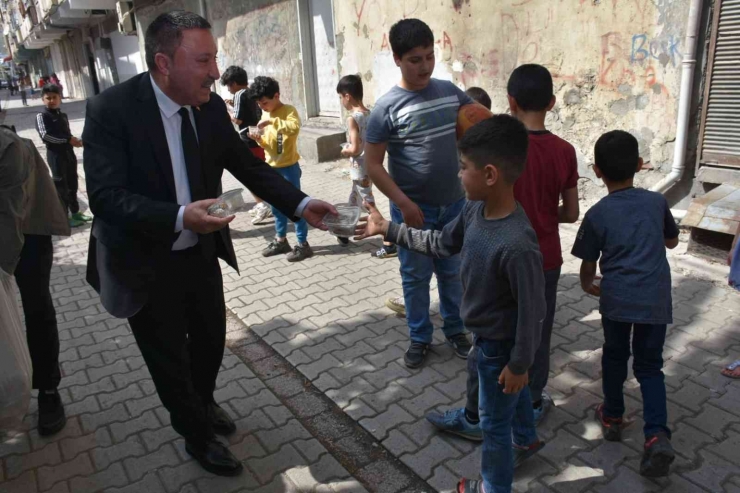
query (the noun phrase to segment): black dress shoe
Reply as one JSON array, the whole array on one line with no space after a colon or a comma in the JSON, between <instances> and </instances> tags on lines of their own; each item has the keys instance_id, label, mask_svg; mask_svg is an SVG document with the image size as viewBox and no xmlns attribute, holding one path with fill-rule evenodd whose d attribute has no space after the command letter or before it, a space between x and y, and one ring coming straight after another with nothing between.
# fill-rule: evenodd
<instances>
[{"instance_id":1,"label":"black dress shoe","mask_svg":"<svg viewBox=\"0 0 740 493\"><path fill-rule=\"evenodd\" d=\"M58 391L56 389L52 390L40 390L38 397L38 406L39 410L38 421L38 431L40 435L45 436L51 435L56 433L63 429L66 424L66 418L64 408Z\"/></svg>"},{"instance_id":2,"label":"black dress shoe","mask_svg":"<svg viewBox=\"0 0 740 493\"><path fill-rule=\"evenodd\" d=\"M214 433L225 436L234 433L236 430L236 425L226 411L221 408L215 403L211 403L207 405L207 410L208 418L213 428Z\"/></svg>"},{"instance_id":3,"label":"black dress shoe","mask_svg":"<svg viewBox=\"0 0 740 493\"><path fill-rule=\"evenodd\" d=\"M214 438L207 442L203 445L199 446L186 442L186 449L187 453L194 457L205 470L214 474L221 476L236 476L242 473L244 467L223 444Z\"/></svg>"}]
</instances>

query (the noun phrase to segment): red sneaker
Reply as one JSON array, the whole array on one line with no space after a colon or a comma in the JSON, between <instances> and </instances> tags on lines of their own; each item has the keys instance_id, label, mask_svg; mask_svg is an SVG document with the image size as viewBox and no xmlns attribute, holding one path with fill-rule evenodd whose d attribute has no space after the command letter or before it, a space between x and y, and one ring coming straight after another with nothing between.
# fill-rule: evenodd
<instances>
[{"instance_id":1,"label":"red sneaker","mask_svg":"<svg viewBox=\"0 0 740 493\"><path fill-rule=\"evenodd\" d=\"M601 424L605 440L615 442L621 440L621 431L623 423L623 418L615 418L604 416L603 412L604 404L602 403L596 408L595 415L596 420Z\"/></svg>"}]
</instances>

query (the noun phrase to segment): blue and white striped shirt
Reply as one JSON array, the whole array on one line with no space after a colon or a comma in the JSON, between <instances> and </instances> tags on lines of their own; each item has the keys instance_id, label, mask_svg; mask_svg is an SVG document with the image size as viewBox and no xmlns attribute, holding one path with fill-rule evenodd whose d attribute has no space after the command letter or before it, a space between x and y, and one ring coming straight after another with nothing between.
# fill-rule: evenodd
<instances>
[{"instance_id":1,"label":"blue and white striped shirt","mask_svg":"<svg viewBox=\"0 0 740 493\"><path fill-rule=\"evenodd\" d=\"M457 116L460 106L473 103L472 99L450 82L432 78L427 87L419 91L411 91L395 86L377 101L368 120L366 141L372 143L387 143L389 173L401 190L414 202L440 206L448 205L462 198L464 194L458 175L459 168L456 133Z\"/></svg>"}]
</instances>

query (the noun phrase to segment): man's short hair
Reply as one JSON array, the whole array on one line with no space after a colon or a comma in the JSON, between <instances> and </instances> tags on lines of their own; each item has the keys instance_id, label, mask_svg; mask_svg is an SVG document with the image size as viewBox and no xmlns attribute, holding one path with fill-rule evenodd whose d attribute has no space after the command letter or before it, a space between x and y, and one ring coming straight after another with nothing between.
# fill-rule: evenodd
<instances>
[{"instance_id":1,"label":"man's short hair","mask_svg":"<svg viewBox=\"0 0 740 493\"><path fill-rule=\"evenodd\" d=\"M363 86L362 79L356 75L348 75L341 78L338 83L336 90L339 95L348 94L357 101L361 102L363 99Z\"/></svg>"},{"instance_id":2,"label":"man's short hair","mask_svg":"<svg viewBox=\"0 0 740 493\"><path fill-rule=\"evenodd\" d=\"M271 99L280 91L279 83L274 78L263 76L257 76L255 78L250 86L249 93L249 97L254 100L258 100L264 97Z\"/></svg>"},{"instance_id":3,"label":"man's short hair","mask_svg":"<svg viewBox=\"0 0 740 493\"><path fill-rule=\"evenodd\" d=\"M480 170L489 164L494 165L502 174L506 183L513 184L525 169L529 139L528 133L524 125L515 118L504 114L500 114L484 120L470 127L459 141L458 150Z\"/></svg>"},{"instance_id":4,"label":"man's short hair","mask_svg":"<svg viewBox=\"0 0 740 493\"><path fill-rule=\"evenodd\" d=\"M236 84L240 86L244 86L248 84L248 78L247 73L242 67L236 66L230 66L225 70L220 79L221 86L226 86L232 83Z\"/></svg>"},{"instance_id":5,"label":"man's short hair","mask_svg":"<svg viewBox=\"0 0 740 493\"><path fill-rule=\"evenodd\" d=\"M148 27L145 34L145 57L147 66L150 70L154 70L156 66L155 61L155 55L158 53L163 53L172 58L182 39L182 32L186 30L197 29L211 29L210 23L199 15L188 11L177 10L171 12L160 14Z\"/></svg>"},{"instance_id":6,"label":"man's short hair","mask_svg":"<svg viewBox=\"0 0 740 493\"><path fill-rule=\"evenodd\" d=\"M546 110L552 99L553 95L553 83L551 75L547 68L536 64L525 64L516 68L512 73L508 80L507 89L508 94L513 97L519 107L525 111L541 111Z\"/></svg>"},{"instance_id":7,"label":"man's short hair","mask_svg":"<svg viewBox=\"0 0 740 493\"><path fill-rule=\"evenodd\" d=\"M41 89L42 97L46 94L56 94L60 96L61 96L61 89L58 85L54 84L45 84Z\"/></svg>"},{"instance_id":8,"label":"man's short hair","mask_svg":"<svg viewBox=\"0 0 740 493\"><path fill-rule=\"evenodd\" d=\"M434 45L434 36L428 25L419 19L404 19L392 25L389 34L389 41L393 52L398 58L402 58L405 54L414 49L419 47L426 48Z\"/></svg>"},{"instance_id":9,"label":"man's short hair","mask_svg":"<svg viewBox=\"0 0 740 493\"><path fill-rule=\"evenodd\" d=\"M597 140L594 150L595 163L606 179L612 182L622 182L631 178L635 175L639 161L639 147L637 139L629 133L621 130L614 130L604 134Z\"/></svg>"},{"instance_id":10,"label":"man's short hair","mask_svg":"<svg viewBox=\"0 0 740 493\"><path fill-rule=\"evenodd\" d=\"M471 87L466 90L465 93L472 98L472 99L485 107L490 110L492 106L492 102L490 97L487 92L483 89L479 87Z\"/></svg>"}]
</instances>

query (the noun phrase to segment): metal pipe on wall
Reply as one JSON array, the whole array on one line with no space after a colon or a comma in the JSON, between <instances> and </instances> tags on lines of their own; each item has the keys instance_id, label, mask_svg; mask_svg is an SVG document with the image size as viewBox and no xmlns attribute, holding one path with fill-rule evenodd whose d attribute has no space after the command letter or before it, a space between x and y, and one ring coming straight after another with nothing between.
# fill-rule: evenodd
<instances>
[{"instance_id":1,"label":"metal pipe on wall","mask_svg":"<svg viewBox=\"0 0 740 493\"><path fill-rule=\"evenodd\" d=\"M674 157L671 171L666 177L651 187L652 191L663 193L679 181L686 167L686 154L693 79L696 63L696 52L703 0L691 0L690 4L684 48L685 49L682 62L682 73L680 87Z\"/></svg>"}]
</instances>

